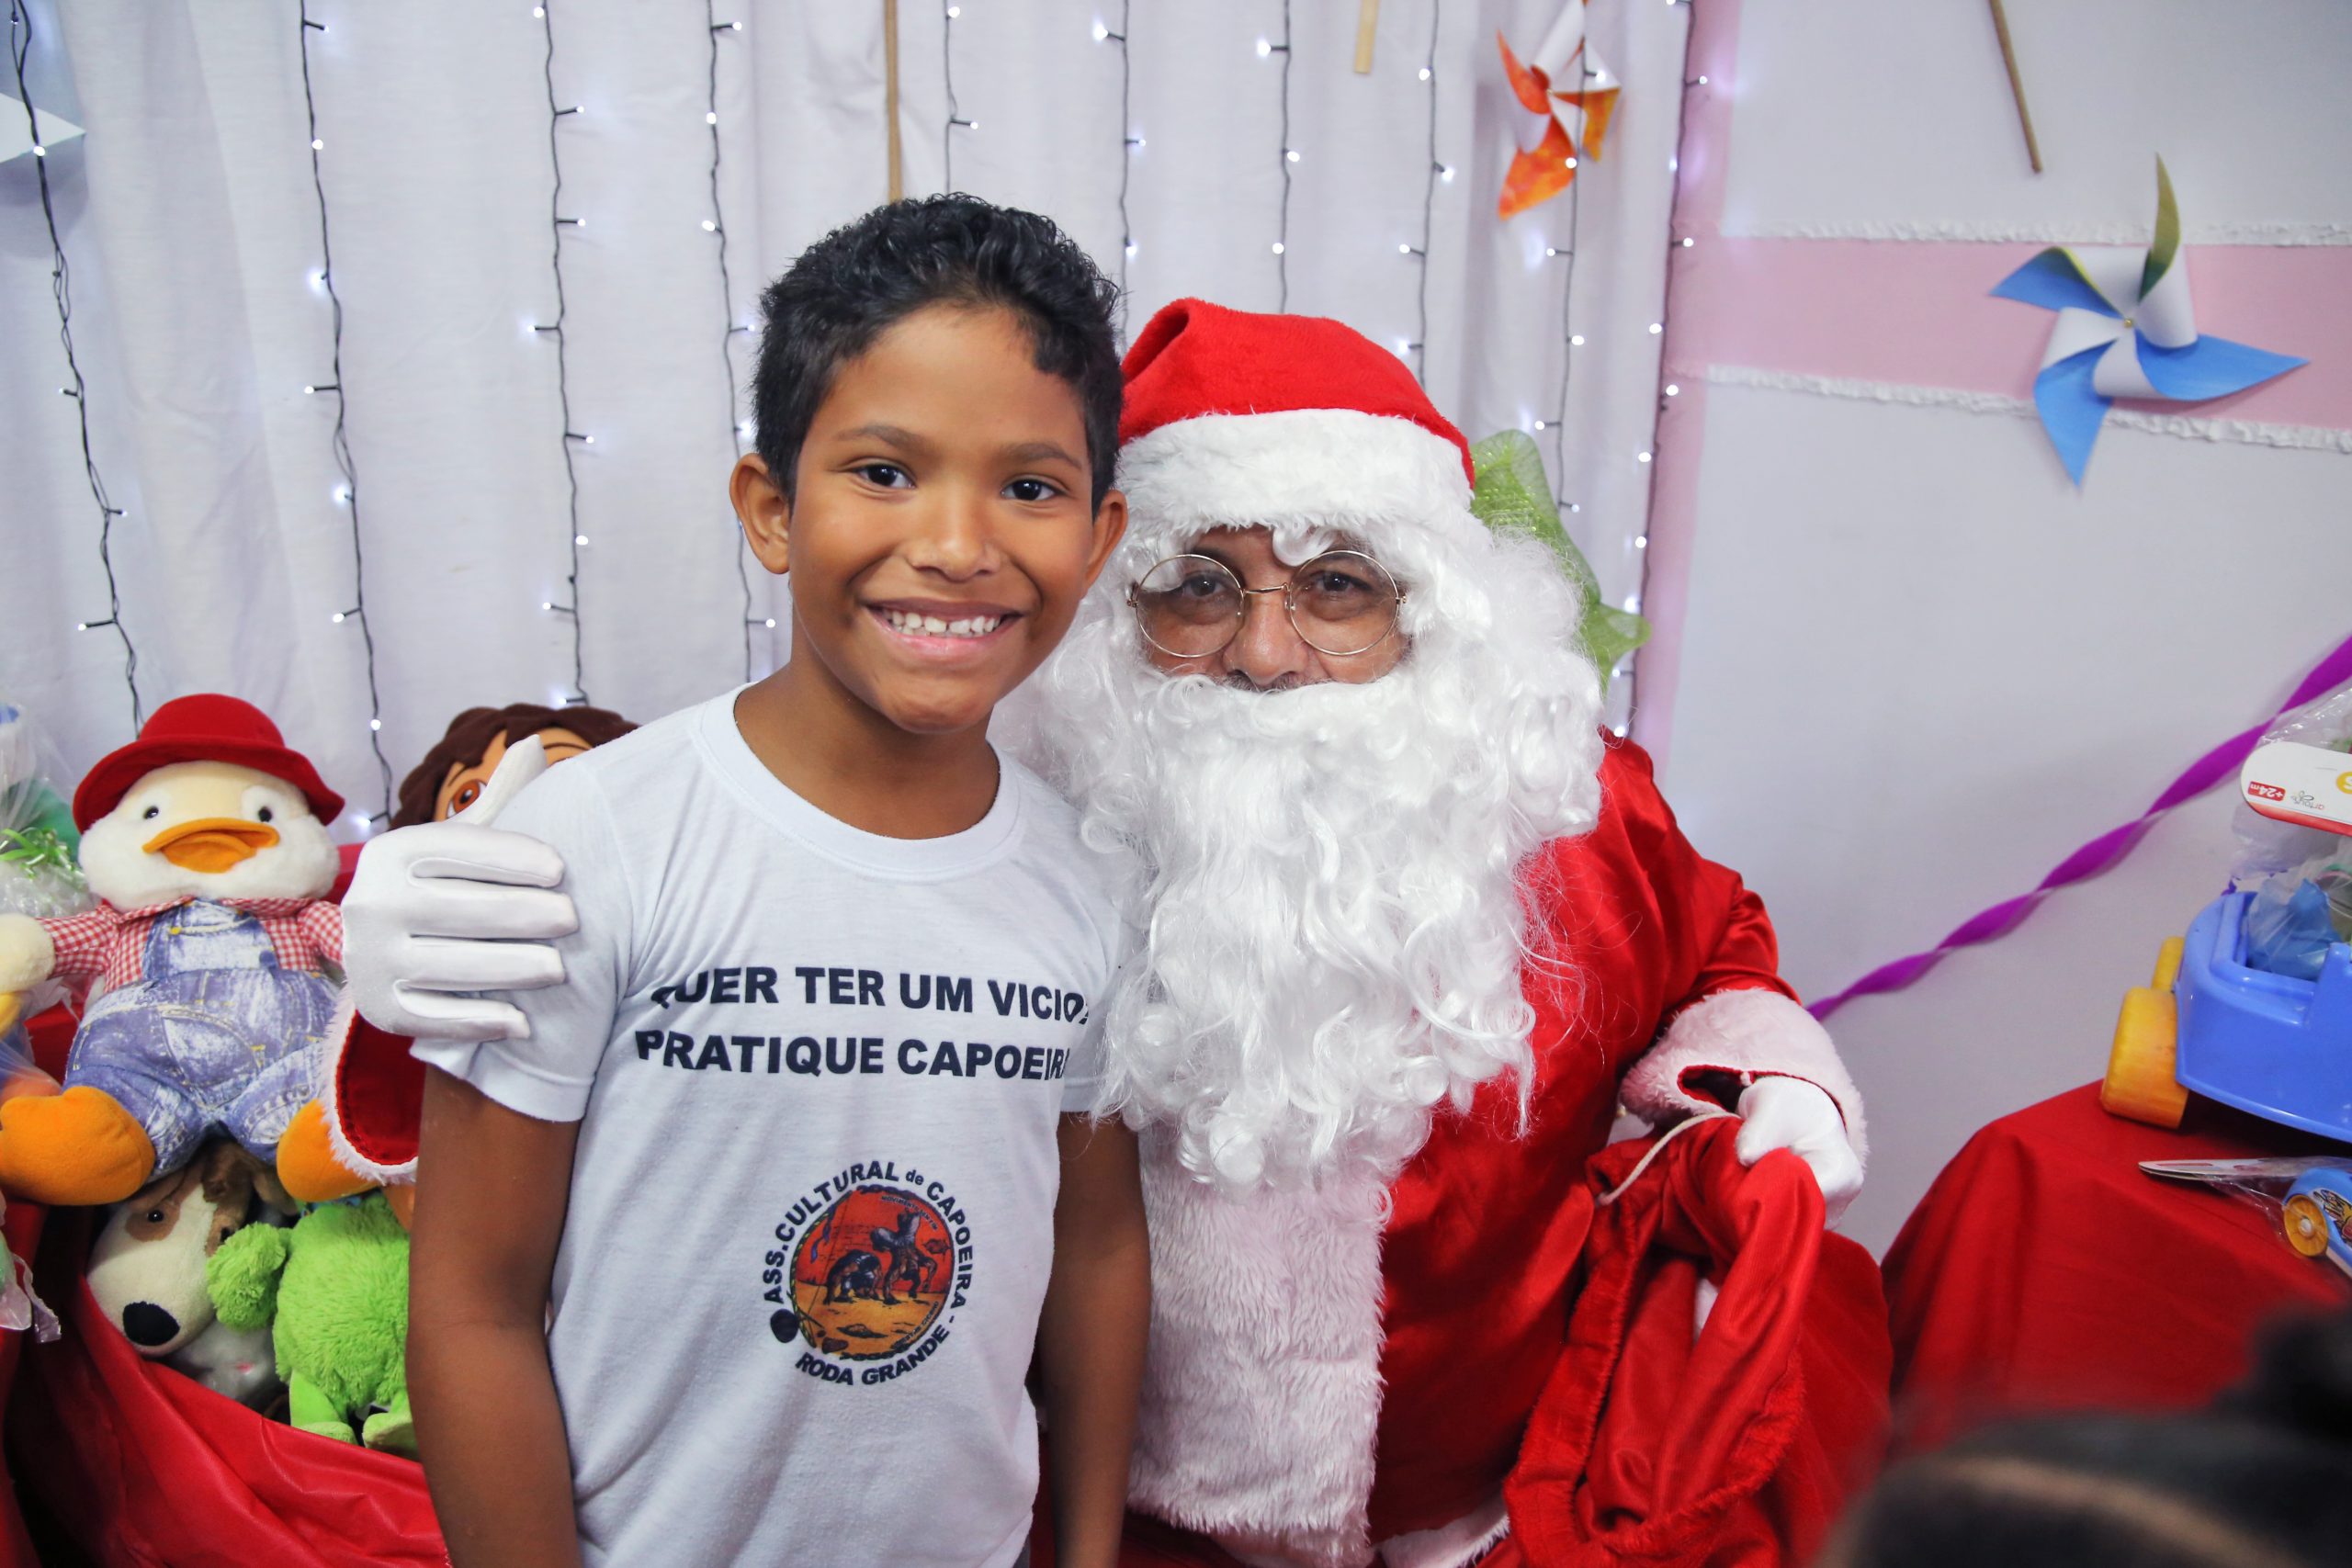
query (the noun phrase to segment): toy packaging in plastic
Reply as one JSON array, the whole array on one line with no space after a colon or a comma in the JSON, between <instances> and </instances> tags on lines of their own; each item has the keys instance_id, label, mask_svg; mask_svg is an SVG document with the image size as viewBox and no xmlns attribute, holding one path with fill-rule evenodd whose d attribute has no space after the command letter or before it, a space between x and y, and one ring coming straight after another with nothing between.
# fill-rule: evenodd
<instances>
[{"instance_id":1,"label":"toy packaging in plastic","mask_svg":"<svg viewBox=\"0 0 2352 1568\"><path fill-rule=\"evenodd\" d=\"M2234 829L2243 846L2232 886L2237 890L2257 888L2273 876L2323 861L2341 860L2352 864L2352 826L2340 818L2352 804L2352 788L2342 782L2352 773L2352 683L2280 716L2266 732L2243 771ZM2312 766L2315 752L2346 754L2341 776ZM2314 784L2330 798L2299 803L2290 796Z\"/></svg>"},{"instance_id":2,"label":"toy packaging in plastic","mask_svg":"<svg viewBox=\"0 0 2352 1568\"><path fill-rule=\"evenodd\" d=\"M2153 1176L2211 1186L2266 1213L2286 1246L2315 1264L2330 1264L2352 1278L2352 1155L2208 1160L2160 1160L2141 1162L2141 1169Z\"/></svg>"}]
</instances>

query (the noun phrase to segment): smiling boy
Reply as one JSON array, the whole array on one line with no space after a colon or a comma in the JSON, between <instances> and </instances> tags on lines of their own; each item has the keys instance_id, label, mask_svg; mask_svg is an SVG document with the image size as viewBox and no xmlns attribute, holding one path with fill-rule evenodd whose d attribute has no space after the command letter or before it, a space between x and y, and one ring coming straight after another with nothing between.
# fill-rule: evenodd
<instances>
[{"instance_id":1,"label":"smiling boy","mask_svg":"<svg viewBox=\"0 0 2352 1568\"><path fill-rule=\"evenodd\" d=\"M1035 1418L1023 1383L1035 1352L1054 1446L1057 1560L1106 1566L1114 1557L1149 1290L1133 1138L1090 1118L1120 925L1062 801L985 739L991 708L1052 650L1125 527L1125 500L1109 487L1120 394L1109 283L1048 221L958 196L886 207L814 245L770 290L756 385L759 447L734 469L730 493L753 554L790 585L793 653L777 673L593 750L536 782L501 818L561 852L580 931L559 943L568 985L517 995L506 1039L428 1044L408 1359L421 1452L455 1564L882 1562L1002 1568L1022 1559L1036 1483Z\"/></svg>"}]
</instances>

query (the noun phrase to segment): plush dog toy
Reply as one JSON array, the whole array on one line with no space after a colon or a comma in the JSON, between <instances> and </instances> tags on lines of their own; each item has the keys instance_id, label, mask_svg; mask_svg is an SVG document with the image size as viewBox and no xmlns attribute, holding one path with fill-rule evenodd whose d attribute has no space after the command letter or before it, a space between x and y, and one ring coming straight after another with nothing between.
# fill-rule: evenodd
<instances>
[{"instance_id":1,"label":"plush dog toy","mask_svg":"<svg viewBox=\"0 0 2352 1568\"><path fill-rule=\"evenodd\" d=\"M356 1200L317 1207L289 1229L251 1225L229 1237L207 1262L207 1284L222 1323L247 1330L270 1323L278 1372L288 1385L292 1426L338 1440L402 1453L414 1453L404 1371L409 1258L409 1237L383 1194L372 1191Z\"/></svg>"},{"instance_id":2,"label":"plush dog toy","mask_svg":"<svg viewBox=\"0 0 2352 1568\"><path fill-rule=\"evenodd\" d=\"M290 1219L293 1207L269 1170L232 1140L209 1143L196 1158L179 1170L157 1179L114 1210L92 1246L86 1275L94 1301L143 1357L167 1359L196 1338L216 1317L206 1282L206 1261L231 1235L251 1223L267 1223L274 1209Z\"/></svg>"},{"instance_id":3,"label":"plush dog toy","mask_svg":"<svg viewBox=\"0 0 2352 1568\"><path fill-rule=\"evenodd\" d=\"M296 1195L349 1181L335 1165L313 1096L336 993L324 969L342 958L341 912L326 898L339 864L326 828L344 804L258 709L228 696L198 694L159 707L135 742L104 758L84 780L74 800L83 872L100 907L65 919L0 914L0 993L21 992L52 976L92 986L92 996L72 1050L63 1093L0 1104L0 1188L51 1204L117 1202L189 1159L206 1136L223 1132L279 1171Z\"/></svg>"},{"instance_id":4,"label":"plush dog toy","mask_svg":"<svg viewBox=\"0 0 2352 1568\"><path fill-rule=\"evenodd\" d=\"M258 1409L267 1407L280 1391L266 1329L236 1329L218 1320L206 1283L206 1259L232 1235L247 1224L291 1222L291 1205L271 1172L231 1140L209 1143L187 1167L150 1184L113 1212L93 1246L86 1276L93 1299L142 1357L157 1359L225 1396Z\"/></svg>"}]
</instances>

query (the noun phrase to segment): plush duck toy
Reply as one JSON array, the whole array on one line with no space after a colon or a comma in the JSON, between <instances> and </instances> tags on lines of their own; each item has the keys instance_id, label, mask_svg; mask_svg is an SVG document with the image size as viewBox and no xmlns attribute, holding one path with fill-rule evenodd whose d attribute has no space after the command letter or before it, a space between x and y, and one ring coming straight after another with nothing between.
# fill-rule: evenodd
<instances>
[{"instance_id":1,"label":"plush duck toy","mask_svg":"<svg viewBox=\"0 0 2352 1568\"><path fill-rule=\"evenodd\" d=\"M61 1095L24 1097L0 1105L0 1189L49 1203L117 1202L187 1161L208 1136L224 1133L278 1172L295 1195L357 1185L334 1165L314 1094L321 1050L334 1013L336 986L322 970L342 959L341 911L326 899L339 863L326 828L344 804L258 709L232 697L205 694L159 707L133 743L104 758L84 780L74 800L83 873L100 907L61 919L0 914L0 994L20 992L52 976L92 987Z\"/></svg>"}]
</instances>

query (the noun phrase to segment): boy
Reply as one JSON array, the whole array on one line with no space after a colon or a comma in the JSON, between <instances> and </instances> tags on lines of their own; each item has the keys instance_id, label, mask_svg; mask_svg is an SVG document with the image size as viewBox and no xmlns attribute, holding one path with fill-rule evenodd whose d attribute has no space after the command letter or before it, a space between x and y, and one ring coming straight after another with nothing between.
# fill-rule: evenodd
<instances>
[{"instance_id":1,"label":"boy","mask_svg":"<svg viewBox=\"0 0 2352 1568\"><path fill-rule=\"evenodd\" d=\"M1022 1383L1035 1348L1053 1442L1057 1560L1087 1568L1114 1562L1148 1309L1148 1262L1132 1135L1089 1119L1119 924L1062 802L985 740L990 708L1051 650L1125 528L1125 499L1110 487L1120 396L1109 283L1047 220L956 195L883 208L812 246L769 290L754 390L759 447L734 469L730 493L752 550L792 591L792 659L773 676L598 748L535 783L500 819L560 850L581 930L560 943L568 984L516 996L528 1034L478 1045L419 1043L428 1073L414 1229L409 1368L421 1453L455 1564L931 1564L995 1568L1022 1560L1036 1480L1035 1421Z\"/></svg>"}]
</instances>

